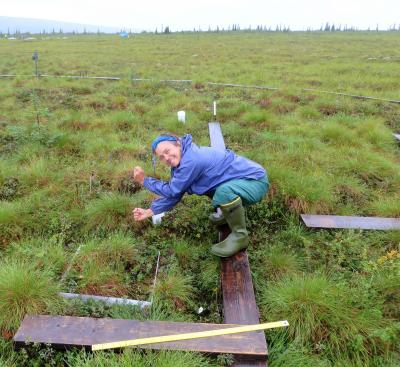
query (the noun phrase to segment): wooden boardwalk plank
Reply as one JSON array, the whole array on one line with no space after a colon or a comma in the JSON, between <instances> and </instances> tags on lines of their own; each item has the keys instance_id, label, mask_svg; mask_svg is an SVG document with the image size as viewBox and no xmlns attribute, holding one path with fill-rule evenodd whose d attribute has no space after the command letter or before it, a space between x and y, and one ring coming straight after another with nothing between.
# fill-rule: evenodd
<instances>
[{"instance_id":1,"label":"wooden boardwalk plank","mask_svg":"<svg viewBox=\"0 0 400 367\"><path fill-rule=\"evenodd\" d=\"M224 323L247 324L255 324L259 322L259 313L255 298L247 252L242 251L228 258L222 259L221 268L221 280L223 297L224 313ZM258 360L250 360L239 356L236 357L234 366L238 367L257 366L257 367L266 366L266 357ZM268 355L266 339L264 333L257 334L258 342L264 346L265 355Z\"/></svg>"},{"instance_id":2,"label":"wooden boardwalk plank","mask_svg":"<svg viewBox=\"0 0 400 367\"><path fill-rule=\"evenodd\" d=\"M211 143L211 147L221 150L225 150L226 149L225 145L224 140L219 122L209 122L209 134Z\"/></svg>"},{"instance_id":3,"label":"wooden boardwalk plank","mask_svg":"<svg viewBox=\"0 0 400 367\"><path fill-rule=\"evenodd\" d=\"M342 216L324 215L315 215L301 214L301 217L305 223L307 227L324 228L332 228L355 229L385 230L400 230L400 218L391 218L369 217Z\"/></svg>"},{"instance_id":4,"label":"wooden boardwalk plank","mask_svg":"<svg viewBox=\"0 0 400 367\"><path fill-rule=\"evenodd\" d=\"M59 349L67 349L73 347L83 347L89 349L94 344L98 344L140 338L219 329L234 326L226 324L183 323L179 322L144 321L113 319L98 319L86 317L54 316L26 316L13 339L17 347L23 347L26 342L31 342L50 344ZM266 357L265 347L259 337L264 332L247 332L247 333L219 336L200 339L144 345L140 348L153 349L167 349L203 352L210 353L224 353L246 355L256 358Z\"/></svg>"},{"instance_id":5,"label":"wooden boardwalk plank","mask_svg":"<svg viewBox=\"0 0 400 367\"><path fill-rule=\"evenodd\" d=\"M240 251L240 252L228 258L223 258L221 276L224 310L224 322L230 324L254 324L259 323L259 312L256 304L247 252L245 251Z\"/></svg>"},{"instance_id":6,"label":"wooden boardwalk plank","mask_svg":"<svg viewBox=\"0 0 400 367\"><path fill-rule=\"evenodd\" d=\"M255 324L259 322L259 312L256 302L248 258L246 251L242 251L235 255L221 260L221 282L223 298L224 312L224 319L225 323L243 324ZM265 356L258 358L247 357L243 355L235 356L235 362L232 367L266 367L268 351L264 333L259 333L257 336L258 340L264 347ZM218 122L209 122L209 131L211 146L217 149L225 150L225 145L220 125ZM219 241L221 241L229 235L230 231L228 226L224 225L219 228Z\"/></svg>"}]
</instances>

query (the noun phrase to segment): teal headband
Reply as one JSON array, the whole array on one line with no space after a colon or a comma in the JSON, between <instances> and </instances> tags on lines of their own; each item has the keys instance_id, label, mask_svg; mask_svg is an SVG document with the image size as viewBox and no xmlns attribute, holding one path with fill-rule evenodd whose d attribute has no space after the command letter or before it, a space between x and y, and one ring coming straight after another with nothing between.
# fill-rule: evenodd
<instances>
[{"instance_id":1,"label":"teal headband","mask_svg":"<svg viewBox=\"0 0 400 367\"><path fill-rule=\"evenodd\" d=\"M166 141L177 141L177 138L176 138L172 136L165 135L161 135L154 139L151 145L153 153L156 149L158 144L161 142Z\"/></svg>"}]
</instances>

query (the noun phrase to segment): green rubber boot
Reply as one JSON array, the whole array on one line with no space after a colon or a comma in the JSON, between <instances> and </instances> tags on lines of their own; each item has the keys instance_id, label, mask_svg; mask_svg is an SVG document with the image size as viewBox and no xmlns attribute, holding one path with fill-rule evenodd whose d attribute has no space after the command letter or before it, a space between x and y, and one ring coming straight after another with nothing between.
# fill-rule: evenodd
<instances>
[{"instance_id":1,"label":"green rubber boot","mask_svg":"<svg viewBox=\"0 0 400 367\"><path fill-rule=\"evenodd\" d=\"M212 213L209 215L209 219L212 224L216 226L220 226L224 224L226 224L226 220L220 208L219 209L218 207L217 212Z\"/></svg>"},{"instance_id":2,"label":"green rubber boot","mask_svg":"<svg viewBox=\"0 0 400 367\"><path fill-rule=\"evenodd\" d=\"M212 246L211 251L213 254L221 257L228 257L243 249L247 248L249 240L245 222L245 211L242 205L242 201L240 196L233 201L227 204L221 205L221 209L227 223L232 231L226 239Z\"/></svg>"}]
</instances>

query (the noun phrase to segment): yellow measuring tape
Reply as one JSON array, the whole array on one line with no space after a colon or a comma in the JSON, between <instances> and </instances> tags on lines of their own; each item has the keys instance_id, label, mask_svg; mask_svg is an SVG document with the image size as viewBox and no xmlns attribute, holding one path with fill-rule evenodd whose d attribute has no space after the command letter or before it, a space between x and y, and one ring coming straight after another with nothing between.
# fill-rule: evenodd
<instances>
[{"instance_id":1,"label":"yellow measuring tape","mask_svg":"<svg viewBox=\"0 0 400 367\"><path fill-rule=\"evenodd\" d=\"M142 338L137 339L97 344L92 345L92 351L102 350L107 349L141 345L176 341L194 339L202 338L225 335L256 331L288 326L290 324L285 320L281 321L259 324L233 327L222 329L205 331L188 333Z\"/></svg>"}]
</instances>

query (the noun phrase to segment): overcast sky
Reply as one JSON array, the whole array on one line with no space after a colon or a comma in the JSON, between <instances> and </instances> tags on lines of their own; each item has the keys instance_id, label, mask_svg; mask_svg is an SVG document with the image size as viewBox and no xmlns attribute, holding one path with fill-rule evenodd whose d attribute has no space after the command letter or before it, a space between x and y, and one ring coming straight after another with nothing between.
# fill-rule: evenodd
<instances>
[{"instance_id":1,"label":"overcast sky","mask_svg":"<svg viewBox=\"0 0 400 367\"><path fill-rule=\"evenodd\" d=\"M308 27L316 29L328 22L332 24L354 26L361 29L375 28L378 23L380 29L385 29L394 24L400 24L400 0L200 0L196 1L186 0L106 0L1 0L0 15L5 16L56 20L88 24L147 30L161 29L161 25L170 27L172 31L183 30L190 30L200 27L205 31L210 26L214 29L218 24L219 28L238 23L242 27L261 25L274 28L277 24L289 26L291 30L304 30Z\"/></svg>"}]
</instances>

